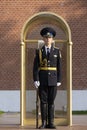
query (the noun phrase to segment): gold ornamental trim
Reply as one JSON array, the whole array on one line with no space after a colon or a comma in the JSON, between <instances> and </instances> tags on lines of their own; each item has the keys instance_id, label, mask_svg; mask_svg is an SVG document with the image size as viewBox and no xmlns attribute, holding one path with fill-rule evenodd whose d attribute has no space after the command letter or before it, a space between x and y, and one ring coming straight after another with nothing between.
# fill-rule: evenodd
<instances>
[{"instance_id":1,"label":"gold ornamental trim","mask_svg":"<svg viewBox=\"0 0 87 130\"><path fill-rule=\"evenodd\" d=\"M55 67L40 67L39 70L57 70L57 68Z\"/></svg>"}]
</instances>

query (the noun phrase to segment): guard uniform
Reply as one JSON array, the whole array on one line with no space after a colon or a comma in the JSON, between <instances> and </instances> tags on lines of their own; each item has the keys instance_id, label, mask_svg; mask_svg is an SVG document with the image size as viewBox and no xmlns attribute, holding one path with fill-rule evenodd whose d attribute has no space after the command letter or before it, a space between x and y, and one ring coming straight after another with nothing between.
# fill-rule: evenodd
<instances>
[{"instance_id":1,"label":"guard uniform","mask_svg":"<svg viewBox=\"0 0 87 130\"><path fill-rule=\"evenodd\" d=\"M33 73L33 77L34 81L40 81L39 92L40 102L41 112L42 122L42 126L46 126L41 128L47 128L45 127L52 128L56 128L53 126L54 118L54 102L57 92L57 83L60 82L61 82L61 53L59 49L53 46L53 44L51 44L50 54L46 54L45 45L40 49L36 50L36 56L34 60ZM50 29L48 28L45 28L45 30L46 32L46 29L48 29L47 32L50 32L51 32L53 36L52 30L50 31L49 31ZM48 123L47 121L48 119Z\"/></svg>"}]
</instances>

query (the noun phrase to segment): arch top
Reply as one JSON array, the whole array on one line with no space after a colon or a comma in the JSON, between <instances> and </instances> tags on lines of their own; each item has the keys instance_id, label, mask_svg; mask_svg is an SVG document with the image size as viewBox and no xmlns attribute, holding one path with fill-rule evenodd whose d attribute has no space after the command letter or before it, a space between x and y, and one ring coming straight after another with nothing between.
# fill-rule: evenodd
<instances>
[{"instance_id":1,"label":"arch top","mask_svg":"<svg viewBox=\"0 0 87 130\"><path fill-rule=\"evenodd\" d=\"M43 19L47 19L48 21L52 19L53 20L60 24L62 28L63 29L65 34L66 34L67 40L69 43L70 45L71 43L71 31L69 26L67 22L60 16L54 13L50 12L39 12L41 13L37 13L35 14L26 21L22 29L21 36L21 41L23 42L25 38L25 36L27 33L28 27L38 20Z\"/></svg>"}]
</instances>

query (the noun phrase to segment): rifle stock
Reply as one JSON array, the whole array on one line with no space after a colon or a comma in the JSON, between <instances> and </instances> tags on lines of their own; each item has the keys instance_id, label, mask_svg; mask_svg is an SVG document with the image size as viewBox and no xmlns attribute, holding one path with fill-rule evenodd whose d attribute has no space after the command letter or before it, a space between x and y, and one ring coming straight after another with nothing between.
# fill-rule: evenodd
<instances>
[{"instance_id":1,"label":"rifle stock","mask_svg":"<svg viewBox=\"0 0 87 130\"><path fill-rule=\"evenodd\" d=\"M36 93L36 128L38 128L38 124L39 122L38 123L39 111L39 93L38 95L39 91L38 93L39 90L37 88Z\"/></svg>"}]
</instances>

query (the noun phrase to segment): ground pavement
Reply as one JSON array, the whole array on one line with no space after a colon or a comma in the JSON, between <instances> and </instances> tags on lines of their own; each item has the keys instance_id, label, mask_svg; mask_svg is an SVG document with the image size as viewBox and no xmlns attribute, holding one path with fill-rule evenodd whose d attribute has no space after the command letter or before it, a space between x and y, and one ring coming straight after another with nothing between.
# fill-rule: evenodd
<instances>
[{"instance_id":1,"label":"ground pavement","mask_svg":"<svg viewBox=\"0 0 87 130\"><path fill-rule=\"evenodd\" d=\"M36 130L35 126L30 126L32 127L29 126L25 127L21 127L20 124L20 114L18 113L7 113L0 115L0 130L29 130L27 129L32 130ZM87 130L87 115L74 115L72 120L72 124L74 125L70 126L57 126L56 129L59 130ZM48 129L43 129L46 130Z\"/></svg>"}]
</instances>

